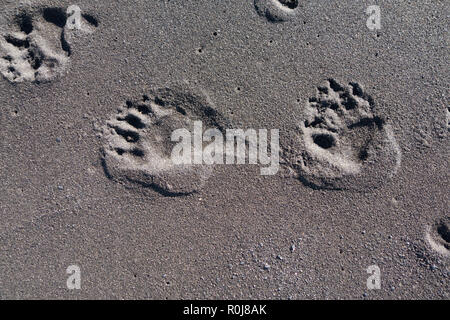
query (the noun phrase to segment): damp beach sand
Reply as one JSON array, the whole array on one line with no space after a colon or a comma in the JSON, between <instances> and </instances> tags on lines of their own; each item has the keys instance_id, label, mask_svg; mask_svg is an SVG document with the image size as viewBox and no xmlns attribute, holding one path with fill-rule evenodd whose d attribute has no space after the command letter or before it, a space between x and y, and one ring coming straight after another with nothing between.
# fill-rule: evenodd
<instances>
[{"instance_id":1,"label":"damp beach sand","mask_svg":"<svg viewBox=\"0 0 450 320\"><path fill-rule=\"evenodd\" d=\"M359 1L247 0L75 1L0 1L0 299L449 299L449 130L448 3L444 1L384 1L380 6L380 28L369 27L367 5ZM260 175L260 164L228 164L174 166L170 159L172 130L192 127L195 120L222 133L229 129L279 130L280 167L275 175ZM68 266L79 266L82 290L67 290ZM374 265L380 269L381 289L369 290L366 282Z\"/></svg>"}]
</instances>

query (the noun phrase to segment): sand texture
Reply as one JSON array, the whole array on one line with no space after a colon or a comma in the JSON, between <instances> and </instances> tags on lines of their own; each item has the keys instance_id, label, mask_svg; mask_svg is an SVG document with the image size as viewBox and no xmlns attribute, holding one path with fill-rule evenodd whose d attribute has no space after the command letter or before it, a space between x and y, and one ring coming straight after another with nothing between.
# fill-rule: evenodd
<instances>
[{"instance_id":1,"label":"sand texture","mask_svg":"<svg viewBox=\"0 0 450 320\"><path fill-rule=\"evenodd\" d=\"M0 0L0 299L450 299L449 135L450 131L448 1L379 0L381 28L371 28L366 10L372 3L353 0L332 1L322 0L138 0L134 1ZM211 143L234 128L258 133L260 148L262 133L274 133L264 147L279 152L279 164L273 174L262 174L269 163L246 153L234 163L174 163L172 151L180 145L170 137L180 127L192 133L200 122L205 130L204 140L193 140L200 151L219 158L228 151ZM75 265L81 269L81 290L67 288L67 267ZM367 288L368 267L378 266L381 277L381 289ZM251 135L235 144L256 149ZM278 136L279 146L270 144Z\"/></svg>"}]
</instances>

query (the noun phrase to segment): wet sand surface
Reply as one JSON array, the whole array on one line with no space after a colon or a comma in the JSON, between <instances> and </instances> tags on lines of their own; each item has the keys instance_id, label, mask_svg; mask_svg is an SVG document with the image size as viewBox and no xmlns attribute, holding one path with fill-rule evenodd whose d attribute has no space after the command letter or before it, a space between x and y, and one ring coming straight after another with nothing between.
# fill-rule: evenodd
<instances>
[{"instance_id":1,"label":"wet sand surface","mask_svg":"<svg viewBox=\"0 0 450 320\"><path fill-rule=\"evenodd\" d=\"M366 25L368 4L357 1L305 1L278 3L273 1L179 1L28 1L21 7L14 1L1 0L0 27L0 139L0 299L445 299L449 299L449 131L448 4L444 1L383 1L381 7L381 30L370 30ZM260 165L215 165L211 173L203 167L176 172L168 164L149 168L148 163L163 163L169 147L158 142L170 130L198 118L206 127L279 130L281 166L276 175L260 175ZM75 264L81 268L82 290L68 290L66 268ZM81 30L68 29L66 8L76 4L81 10ZM377 264L381 273L381 290L367 289L368 267ZM148 115L171 110L166 124Z\"/></svg>"}]
</instances>

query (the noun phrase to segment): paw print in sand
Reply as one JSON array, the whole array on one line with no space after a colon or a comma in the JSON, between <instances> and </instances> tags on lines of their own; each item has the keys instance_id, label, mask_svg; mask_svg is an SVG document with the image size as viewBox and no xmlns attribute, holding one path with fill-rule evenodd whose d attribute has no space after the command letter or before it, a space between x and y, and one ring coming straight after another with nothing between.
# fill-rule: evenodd
<instances>
[{"instance_id":1,"label":"paw print in sand","mask_svg":"<svg viewBox=\"0 0 450 320\"><path fill-rule=\"evenodd\" d=\"M298 145L285 148L285 159L289 166L302 182L311 187L321 189L331 189L364 190L378 187L394 176L400 166L401 158L401 153L391 128L384 119L374 114L374 101L362 88L359 84L353 82L344 87L333 79L328 79L326 86L318 87L316 97L311 97L305 107L304 119L298 127Z\"/></svg>"},{"instance_id":2,"label":"paw print in sand","mask_svg":"<svg viewBox=\"0 0 450 320\"><path fill-rule=\"evenodd\" d=\"M181 196L191 194L200 190L212 172L212 166L201 164L175 164L170 157L176 142L171 141L171 135L175 130L183 128L193 132L194 121L202 121L205 127L216 128L222 131L228 125L226 120L214 109L208 104L207 100L202 97L180 88L163 88L154 91L137 101L128 101L107 123L103 128L102 133L105 143L103 150L103 164L106 174L110 179L130 187L137 186L151 189L164 196Z\"/></svg>"},{"instance_id":3,"label":"paw print in sand","mask_svg":"<svg viewBox=\"0 0 450 320\"><path fill-rule=\"evenodd\" d=\"M64 73L69 62L72 52L70 44L75 29L65 25L69 17L63 8L43 7L34 7L36 8L18 9L16 13L7 17L3 16L3 22L0 26L0 73L8 80L13 83L22 82L30 82L39 83L51 81ZM93 16L86 14L80 15L80 29L85 32L92 32L94 27L98 25L98 21Z\"/></svg>"},{"instance_id":4,"label":"paw print in sand","mask_svg":"<svg viewBox=\"0 0 450 320\"><path fill-rule=\"evenodd\" d=\"M292 19L299 11L299 0L254 0L254 6L257 13L262 17L266 18L268 22L274 23L278 23L288 21Z\"/></svg>"}]
</instances>

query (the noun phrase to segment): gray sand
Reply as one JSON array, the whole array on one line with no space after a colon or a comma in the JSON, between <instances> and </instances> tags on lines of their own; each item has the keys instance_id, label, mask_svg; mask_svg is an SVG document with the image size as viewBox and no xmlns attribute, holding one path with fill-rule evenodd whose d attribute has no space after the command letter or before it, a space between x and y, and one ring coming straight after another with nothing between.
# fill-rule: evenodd
<instances>
[{"instance_id":1,"label":"gray sand","mask_svg":"<svg viewBox=\"0 0 450 320\"><path fill-rule=\"evenodd\" d=\"M0 298L120 299L449 299L449 132L448 1L381 1L381 30L368 30L366 8L373 3L357 1L297 1L254 0L68 1L29 1L17 12L17 1L0 0L0 279ZM258 165L216 165L211 173L203 167L176 171L147 166L162 157L167 160L168 145L154 143L180 123L189 123L196 118L217 127L280 129L281 169L275 176L261 176ZM138 106L144 101L157 114L157 89L173 93L163 104L173 112L167 123L143 115ZM61 20L61 12L74 3L83 13L81 30L70 30ZM77 264L81 270L81 290L68 290L66 268ZM377 265L381 272L381 290L369 290L366 285L368 266ZM136 133L119 134L111 125Z\"/></svg>"}]
</instances>

